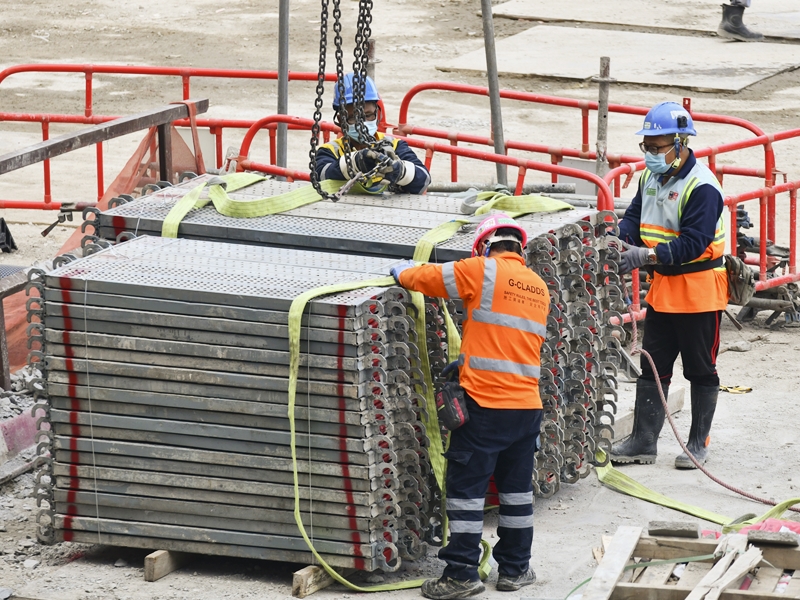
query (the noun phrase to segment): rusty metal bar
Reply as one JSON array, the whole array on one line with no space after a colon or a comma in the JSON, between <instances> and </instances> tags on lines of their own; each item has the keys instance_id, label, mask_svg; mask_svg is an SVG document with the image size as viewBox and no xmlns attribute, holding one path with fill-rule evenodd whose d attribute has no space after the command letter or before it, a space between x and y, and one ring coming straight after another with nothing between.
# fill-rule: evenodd
<instances>
[{"instance_id":1,"label":"rusty metal bar","mask_svg":"<svg viewBox=\"0 0 800 600\"><path fill-rule=\"evenodd\" d=\"M181 104L177 104L114 120L110 122L48 140L22 150L0 156L0 174L7 173L66 153L78 149L155 126L163 125L181 119L188 118L188 106ZM202 114L208 110L208 99L196 100L197 112Z\"/></svg>"}]
</instances>

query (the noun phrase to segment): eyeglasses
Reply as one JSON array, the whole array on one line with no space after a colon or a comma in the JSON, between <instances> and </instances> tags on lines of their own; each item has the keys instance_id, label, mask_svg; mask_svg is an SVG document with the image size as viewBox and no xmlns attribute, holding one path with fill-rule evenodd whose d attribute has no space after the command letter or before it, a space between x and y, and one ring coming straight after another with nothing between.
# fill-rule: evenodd
<instances>
[{"instance_id":1,"label":"eyeglasses","mask_svg":"<svg viewBox=\"0 0 800 600\"><path fill-rule=\"evenodd\" d=\"M672 148L674 144L670 143L665 145L655 146L648 145L643 142L642 141L639 145L640 150L644 153L648 153L652 155L656 155L660 154L660 149L667 148Z\"/></svg>"},{"instance_id":2,"label":"eyeglasses","mask_svg":"<svg viewBox=\"0 0 800 600\"><path fill-rule=\"evenodd\" d=\"M364 113L364 121L373 121L377 120L378 115L377 110L376 112ZM352 125L356 123L356 117L357 116L353 115L347 118L347 123Z\"/></svg>"}]
</instances>

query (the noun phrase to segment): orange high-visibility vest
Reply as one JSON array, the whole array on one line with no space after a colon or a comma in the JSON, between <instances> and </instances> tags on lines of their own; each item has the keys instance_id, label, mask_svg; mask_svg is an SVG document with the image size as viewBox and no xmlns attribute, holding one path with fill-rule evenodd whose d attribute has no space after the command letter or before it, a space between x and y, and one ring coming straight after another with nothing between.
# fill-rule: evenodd
<instances>
[{"instance_id":1,"label":"orange high-visibility vest","mask_svg":"<svg viewBox=\"0 0 800 600\"><path fill-rule=\"evenodd\" d=\"M479 405L489 408L506 409L531 409L542 408L538 382L540 367L540 348L546 336L546 320L549 312L550 298L546 285L540 277L525 266L524 259L515 253L503 253L491 258L475 257L441 265L427 264L407 269L400 274L400 281L403 286L429 296L462 299L465 313L460 360L460 384Z\"/></svg>"},{"instance_id":2,"label":"orange high-visibility vest","mask_svg":"<svg viewBox=\"0 0 800 600\"><path fill-rule=\"evenodd\" d=\"M683 211L696 187L703 184L712 185L724 196L718 181L706 166L698 162L685 176L679 179L672 178L662 185L658 174L645 170L640 179L640 190L642 201L642 208L640 220L640 236L645 246L654 247L660 243L667 243L680 236L680 222ZM691 273L668 275L655 272L646 300L656 311L670 313L693 313L723 310L727 307L728 295L727 275L724 265L716 268ZM701 256L685 265L715 260L723 256L725 241L724 220L719 215L714 238Z\"/></svg>"}]
</instances>

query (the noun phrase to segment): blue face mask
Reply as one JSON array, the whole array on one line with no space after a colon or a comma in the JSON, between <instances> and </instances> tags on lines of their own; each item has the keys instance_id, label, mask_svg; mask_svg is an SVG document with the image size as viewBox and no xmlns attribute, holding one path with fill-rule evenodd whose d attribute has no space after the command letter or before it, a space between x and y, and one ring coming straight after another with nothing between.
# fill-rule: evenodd
<instances>
[{"instance_id":1,"label":"blue face mask","mask_svg":"<svg viewBox=\"0 0 800 600\"><path fill-rule=\"evenodd\" d=\"M664 154L653 155L649 153L645 153L645 159L646 167L652 172L658 174L664 174L672 167L666 163Z\"/></svg>"},{"instance_id":2,"label":"blue face mask","mask_svg":"<svg viewBox=\"0 0 800 600\"><path fill-rule=\"evenodd\" d=\"M368 143L369 140L361 140L355 124L348 124L347 135L354 140L364 143ZM365 121L366 128L370 135L374 137L377 132L378 125L377 120L371 121Z\"/></svg>"}]
</instances>

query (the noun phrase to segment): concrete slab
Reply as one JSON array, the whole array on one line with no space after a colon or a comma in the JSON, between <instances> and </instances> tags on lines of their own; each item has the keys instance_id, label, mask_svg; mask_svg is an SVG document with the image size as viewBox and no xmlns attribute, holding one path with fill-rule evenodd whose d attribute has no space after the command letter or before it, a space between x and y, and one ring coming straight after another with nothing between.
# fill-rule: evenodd
<instances>
[{"instance_id":1,"label":"concrete slab","mask_svg":"<svg viewBox=\"0 0 800 600\"><path fill-rule=\"evenodd\" d=\"M561 0L513 0L494 7L493 14L498 17L520 18L545 21L581 22L638 27L649 30L656 29L672 29L696 32L716 32L721 18L720 2L698 2L694 0L675 0L654 2L650 0L572 0L568 3ZM752 29L772 38L795 40L800 41L800 6L796 0L755 0L745 13L744 23Z\"/></svg>"},{"instance_id":2,"label":"concrete slab","mask_svg":"<svg viewBox=\"0 0 800 600\"><path fill-rule=\"evenodd\" d=\"M587 80L598 73L600 56L611 56L611 76L619 82L660 86L674 86L700 91L737 92L761 80L800 65L800 45L760 43L756 44L730 43L714 38L549 26L535 26L530 29L496 42L498 70L501 75L534 76ZM486 71L485 50L481 47L463 56L438 64L437 68L444 71Z\"/></svg>"}]
</instances>

